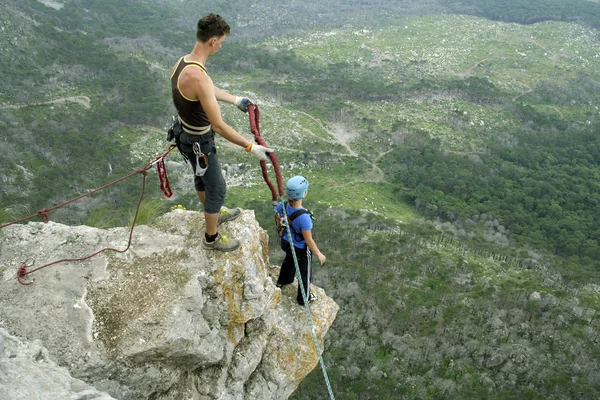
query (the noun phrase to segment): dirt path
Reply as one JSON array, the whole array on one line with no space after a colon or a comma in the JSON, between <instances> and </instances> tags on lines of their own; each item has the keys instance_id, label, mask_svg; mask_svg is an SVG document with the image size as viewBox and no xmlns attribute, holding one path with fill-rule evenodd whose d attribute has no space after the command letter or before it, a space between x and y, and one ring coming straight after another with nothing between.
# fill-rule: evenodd
<instances>
[{"instance_id":1,"label":"dirt path","mask_svg":"<svg viewBox=\"0 0 600 400\"><path fill-rule=\"evenodd\" d=\"M352 140L358 138L360 134L341 124L332 124L333 132L319 120L308 114L303 113L313 120L334 139L327 142L338 144L344 147L348 151L348 155L357 158L362 158L370 164L371 168L365 171L363 175L354 180L338 186L347 186L359 182L371 182L378 183L383 181L385 177L385 173L383 171L376 163L386 154L392 150L392 148L380 154L374 159L368 159L360 156L351 146Z\"/></svg>"},{"instance_id":2,"label":"dirt path","mask_svg":"<svg viewBox=\"0 0 600 400\"><path fill-rule=\"evenodd\" d=\"M378 183L383 181L385 177L384 171L377 165L381 158L382 158L387 154L393 150L393 148L391 148L386 151L381 153L373 160L372 164L372 169L366 173L368 180L374 182Z\"/></svg>"},{"instance_id":3,"label":"dirt path","mask_svg":"<svg viewBox=\"0 0 600 400\"><path fill-rule=\"evenodd\" d=\"M358 182L365 182L363 181L378 183L383 181L385 176L384 171L376 164L380 159L391 150L391 149L378 155L375 159L371 160L360 156L351 146L351 141L359 137L359 133L352 130L341 124L332 124L333 132L319 120L308 114L303 113L314 121L334 139L327 142L341 145L348 151L348 155L357 158L362 158L370 164L371 168L365 171L362 177L351 182L347 183L341 186L346 186Z\"/></svg>"},{"instance_id":4,"label":"dirt path","mask_svg":"<svg viewBox=\"0 0 600 400\"><path fill-rule=\"evenodd\" d=\"M73 102L79 104L85 108L90 110L91 106L90 98L86 96L72 96L70 97L65 97L52 100L44 102L37 102L29 104L15 105L0 105L0 109L15 109L27 107L34 105L52 104L56 104Z\"/></svg>"},{"instance_id":5,"label":"dirt path","mask_svg":"<svg viewBox=\"0 0 600 400\"><path fill-rule=\"evenodd\" d=\"M337 144L341 145L348 151L348 155L355 157L358 157L358 155L349 145L349 141L354 138L359 136L358 134L351 131L347 128L342 125L333 125L336 132L333 132L320 120L307 113L301 111L297 111L306 116L312 120L322 129L329 134L332 139L326 139L320 138L332 144ZM311 135L318 137L308 129L304 129Z\"/></svg>"},{"instance_id":6,"label":"dirt path","mask_svg":"<svg viewBox=\"0 0 600 400\"><path fill-rule=\"evenodd\" d=\"M514 101L523 96L533 91L533 90L530 86L526 84L521 82L516 82L519 84L525 87L526 89L526 91L516 96L511 100Z\"/></svg>"},{"instance_id":7,"label":"dirt path","mask_svg":"<svg viewBox=\"0 0 600 400\"><path fill-rule=\"evenodd\" d=\"M523 37L522 40L525 42L531 43L539 47L545 51L550 54L550 59L553 61L557 61L558 57L558 55L550 50L545 46L540 43L536 40L531 38L527 38Z\"/></svg>"},{"instance_id":8,"label":"dirt path","mask_svg":"<svg viewBox=\"0 0 600 400\"><path fill-rule=\"evenodd\" d=\"M477 62L472 66L466 70L462 72L458 73L458 76L462 78L467 78L471 76L475 68L476 68L482 63L488 60L489 59L485 58Z\"/></svg>"}]
</instances>

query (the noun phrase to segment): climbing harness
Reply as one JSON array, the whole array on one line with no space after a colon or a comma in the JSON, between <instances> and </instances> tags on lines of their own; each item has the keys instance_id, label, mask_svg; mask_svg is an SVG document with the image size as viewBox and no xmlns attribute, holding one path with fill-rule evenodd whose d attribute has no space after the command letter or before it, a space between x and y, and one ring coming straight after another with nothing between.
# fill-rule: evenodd
<instances>
[{"instance_id":1,"label":"climbing harness","mask_svg":"<svg viewBox=\"0 0 600 400\"><path fill-rule=\"evenodd\" d=\"M143 176L141 193L138 201L134 218L130 229L128 243L126 249L104 248L86 257L65 259L59 260L43 265L32 270L27 270L35 264L32 258L20 264L17 273L18 282L24 285L30 285L34 281L24 282L24 277L49 266L64 262L73 262L86 260L106 251L112 251L120 253L124 253L128 251L132 242L134 228L136 224L140 208L145 192L146 185L147 171L156 165L160 181L160 187L166 197L171 197L172 193L169 183L164 163L164 159L176 145L170 145L167 151L146 164L141 168L125 176L118 179L70 200L64 202L48 209L43 209L32 215L1 225L1 229L39 216L44 223L49 223L48 213L78 200L84 198L133 176L140 173Z\"/></svg>"},{"instance_id":2,"label":"climbing harness","mask_svg":"<svg viewBox=\"0 0 600 400\"><path fill-rule=\"evenodd\" d=\"M309 307L309 303L300 272L298 260L295 251L292 252L294 262L299 286L300 286L311 334L319 357L319 361L331 400L335 400L324 362L321 349L317 339L313 321ZM262 160L260 162L263 177L270 189L272 194L272 202L277 214L276 208L278 201L285 202L282 178L279 164L275 152L268 153L274 168L279 194L279 198L274 187L269 179L266 166L266 162ZM258 107L254 104L250 104L248 107L251 131L255 138L256 143L265 147L268 147L266 143L260 134L259 127L259 114ZM290 241L291 249L294 246L290 224L288 223L286 227ZM283 219L288 220L286 208L284 205L283 210Z\"/></svg>"},{"instance_id":3,"label":"climbing harness","mask_svg":"<svg viewBox=\"0 0 600 400\"><path fill-rule=\"evenodd\" d=\"M294 219L303 214L309 214L312 220L314 215L307 209L303 208L293 212L285 218L281 213L277 212L275 217L276 223L276 227L279 237L283 237L285 231L288 226L292 229L293 234L297 237L303 238L302 232L298 232L293 226L292 223ZM282 207L286 207L288 203L287 201L282 202Z\"/></svg>"}]
</instances>

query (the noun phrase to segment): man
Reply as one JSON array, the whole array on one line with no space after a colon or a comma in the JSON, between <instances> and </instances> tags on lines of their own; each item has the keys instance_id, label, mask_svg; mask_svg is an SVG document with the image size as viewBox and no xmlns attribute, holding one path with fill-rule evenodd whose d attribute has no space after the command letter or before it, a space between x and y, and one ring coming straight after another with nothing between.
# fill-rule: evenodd
<instances>
[{"instance_id":1,"label":"man","mask_svg":"<svg viewBox=\"0 0 600 400\"><path fill-rule=\"evenodd\" d=\"M234 104L247 113L248 105L253 103L247 98L235 96L215 87L204 66L209 56L213 56L222 46L223 42L230 32L230 27L221 16L212 13L204 16L199 20L197 28L197 39L192 52L180 58L172 69L171 82L173 99L182 128L178 143L180 150L189 161L195 174L194 183L197 194L204 207L205 225L205 236L202 242L203 248L224 251L231 251L239 248L239 241L220 235L217 228L218 224L236 218L240 213L240 209L228 210L223 207L226 191L226 185L221 171L214 144L214 132L256 156L260 160L269 160L268 153L274 150L250 142L223 121L218 101Z\"/></svg>"}]
</instances>

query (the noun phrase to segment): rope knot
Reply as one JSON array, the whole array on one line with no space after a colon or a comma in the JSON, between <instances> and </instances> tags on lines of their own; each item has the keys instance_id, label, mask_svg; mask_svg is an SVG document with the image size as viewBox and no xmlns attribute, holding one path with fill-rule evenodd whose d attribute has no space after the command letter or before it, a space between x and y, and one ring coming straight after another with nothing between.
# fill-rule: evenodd
<instances>
[{"instance_id":1,"label":"rope knot","mask_svg":"<svg viewBox=\"0 0 600 400\"><path fill-rule=\"evenodd\" d=\"M25 277L28 273L26 267L27 269L27 264L22 262L18 269L17 274L17 278L20 284L21 283L23 285L30 285L34 282L33 281L29 282L24 282L21 278Z\"/></svg>"},{"instance_id":2,"label":"rope knot","mask_svg":"<svg viewBox=\"0 0 600 400\"><path fill-rule=\"evenodd\" d=\"M49 221L48 216L49 210L45 209L42 209L36 213L41 219L44 223L48 223Z\"/></svg>"}]
</instances>

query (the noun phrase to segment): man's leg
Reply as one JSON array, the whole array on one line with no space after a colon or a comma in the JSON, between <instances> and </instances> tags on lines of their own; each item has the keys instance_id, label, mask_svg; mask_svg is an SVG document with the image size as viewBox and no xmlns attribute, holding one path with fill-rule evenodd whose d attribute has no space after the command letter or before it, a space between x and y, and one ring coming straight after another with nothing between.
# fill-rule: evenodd
<instances>
[{"instance_id":1,"label":"man's leg","mask_svg":"<svg viewBox=\"0 0 600 400\"><path fill-rule=\"evenodd\" d=\"M218 215L217 220L217 226L225 222L235 219L241 215L241 211L239 208L229 209L223 206ZM212 215L207 218L205 214L206 227L208 234L214 234L217 232L210 233L209 232L209 228L211 232L213 231L208 227L212 226ZM203 191L196 191L197 195L201 202L204 207L206 198L206 193Z\"/></svg>"},{"instance_id":2,"label":"man's leg","mask_svg":"<svg viewBox=\"0 0 600 400\"><path fill-rule=\"evenodd\" d=\"M226 191L226 184L221 171L214 147L208 156L208 169L201 178L204 191L198 190L201 187L196 186L200 200L203 200L205 221L205 236L202 241L202 248L209 250L232 251L237 249L240 245L239 241L234 239L230 239L225 235L219 234L217 228L221 214L221 210L224 202ZM239 215L239 209L236 214Z\"/></svg>"},{"instance_id":3,"label":"man's leg","mask_svg":"<svg viewBox=\"0 0 600 400\"><path fill-rule=\"evenodd\" d=\"M211 236L217 234L217 226L218 220L220 213L213 214L215 213L208 213L204 212L205 220L205 233ZM198 197L204 206L206 199L206 191L196 191Z\"/></svg>"},{"instance_id":4,"label":"man's leg","mask_svg":"<svg viewBox=\"0 0 600 400\"><path fill-rule=\"evenodd\" d=\"M220 213L209 213L205 212L204 214L205 218L205 230L207 235L216 235L217 233L217 225Z\"/></svg>"},{"instance_id":5,"label":"man's leg","mask_svg":"<svg viewBox=\"0 0 600 400\"><path fill-rule=\"evenodd\" d=\"M206 200L206 193L203 191L196 191L197 195L199 198L202 204L204 205Z\"/></svg>"},{"instance_id":6,"label":"man's leg","mask_svg":"<svg viewBox=\"0 0 600 400\"><path fill-rule=\"evenodd\" d=\"M215 180L216 182L217 191L225 191L225 183L221 173L219 163L213 148L212 155L208 157L213 168L209 168L210 174L207 174L206 178L208 181L209 187L215 188ZM205 233L212 236L217 234L217 226L219 222L225 222L223 221L219 221L220 212L214 213L205 213ZM194 184L198 198L204 207L206 204L206 192L204 179L198 176L194 176ZM191 149L186 154L189 160L192 170L195 171L196 167L196 160L195 155ZM222 220L230 220L240 215L240 210L238 209L234 211L234 215L229 215Z\"/></svg>"}]
</instances>

